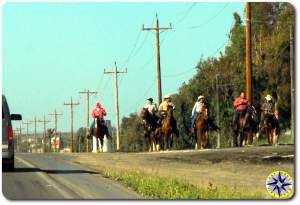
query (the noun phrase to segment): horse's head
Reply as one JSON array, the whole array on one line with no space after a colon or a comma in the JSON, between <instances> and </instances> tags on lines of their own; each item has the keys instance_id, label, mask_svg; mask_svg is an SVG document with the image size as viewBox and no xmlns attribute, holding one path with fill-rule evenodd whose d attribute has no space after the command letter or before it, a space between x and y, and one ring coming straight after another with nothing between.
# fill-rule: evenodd
<instances>
[{"instance_id":1,"label":"horse's head","mask_svg":"<svg viewBox=\"0 0 300 205\"><path fill-rule=\"evenodd\" d=\"M167 114L169 115L173 115L173 106L169 105L167 107Z\"/></svg>"},{"instance_id":2,"label":"horse's head","mask_svg":"<svg viewBox=\"0 0 300 205\"><path fill-rule=\"evenodd\" d=\"M147 108L143 108L141 111L141 115L140 113L142 119L146 119L149 115L149 112Z\"/></svg>"},{"instance_id":3,"label":"horse's head","mask_svg":"<svg viewBox=\"0 0 300 205\"><path fill-rule=\"evenodd\" d=\"M208 115L208 107L205 103L202 107L201 114L205 119Z\"/></svg>"}]
</instances>

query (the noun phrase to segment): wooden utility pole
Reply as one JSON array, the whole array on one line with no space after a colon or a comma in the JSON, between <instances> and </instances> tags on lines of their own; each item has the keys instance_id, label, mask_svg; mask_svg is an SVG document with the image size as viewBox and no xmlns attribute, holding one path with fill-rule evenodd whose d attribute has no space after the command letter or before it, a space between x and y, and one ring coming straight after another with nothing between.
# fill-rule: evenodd
<instances>
[{"instance_id":1,"label":"wooden utility pole","mask_svg":"<svg viewBox=\"0 0 300 205\"><path fill-rule=\"evenodd\" d=\"M37 154L37 137L36 132L37 124L37 120L36 116L35 116L33 121L29 121L32 123L34 123L34 131L35 145L35 151Z\"/></svg>"},{"instance_id":2,"label":"wooden utility pole","mask_svg":"<svg viewBox=\"0 0 300 205\"><path fill-rule=\"evenodd\" d=\"M218 80L219 74L217 74L216 77L216 88L217 102L216 100L217 106L217 123L219 127L220 125L220 118L219 103L219 78ZM217 148L220 148L220 132L217 132Z\"/></svg>"},{"instance_id":3,"label":"wooden utility pole","mask_svg":"<svg viewBox=\"0 0 300 205\"><path fill-rule=\"evenodd\" d=\"M46 142L45 144L47 132L46 129L46 124L52 121L48 120L46 120L46 118L45 114L43 120L38 120L38 122L43 123L44 132L43 141L43 152L45 152L45 148Z\"/></svg>"},{"instance_id":4,"label":"wooden utility pole","mask_svg":"<svg viewBox=\"0 0 300 205\"><path fill-rule=\"evenodd\" d=\"M295 120L294 122L295 116L295 83L294 78L295 80L294 71L294 32L293 25L291 25L290 28L290 66L291 90L291 136L294 141L295 137L294 139L295 129Z\"/></svg>"},{"instance_id":5,"label":"wooden utility pole","mask_svg":"<svg viewBox=\"0 0 300 205\"><path fill-rule=\"evenodd\" d=\"M161 77L161 73L160 56L160 49L159 32L161 30L168 30L172 29L171 23L170 22L170 27L159 27L158 15L156 13L156 27L152 28L145 28L143 24L143 26L142 30L144 31L155 30L156 32L156 38L157 62L157 71L158 89L158 103L159 105L162 101L162 94Z\"/></svg>"},{"instance_id":6,"label":"wooden utility pole","mask_svg":"<svg viewBox=\"0 0 300 205\"><path fill-rule=\"evenodd\" d=\"M20 123L19 127L18 127L12 131L14 131L15 134L16 132L16 152L20 152L19 146L20 144L20 140L22 133L22 131L24 128L23 129Z\"/></svg>"},{"instance_id":7,"label":"wooden utility pole","mask_svg":"<svg viewBox=\"0 0 300 205\"><path fill-rule=\"evenodd\" d=\"M104 74L114 74L115 88L115 102L116 120L116 132L117 146L117 150L119 150L120 146L120 140L119 136L120 132L119 123L119 106L118 89L118 74L124 73L123 74L127 73L127 69L126 67L124 71L118 71L117 65L115 61L115 66L114 71L106 71L104 68Z\"/></svg>"},{"instance_id":8,"label":"wooden utility pole","mask_svg":"<svg viewBox=\"0 0 300 205\"><path fill-rule=\"evenodd\" d=\"M246 97L251 100L252 100L252 84L251 80L252 76L252 62L251 53L252 49L251 44L251 11L250 2L246 2Z\"/></svg>"},{"instance_id":9,"label":"wooden utility pole","mask_svg":"<svg viewBox=\"0 0 300 205\"><path fill-rule=\"evenodd\" d=\"M89 109L90 111L89 105L90 107L90 97L91 95L95 95L98 93L94 91L90 91L89 89L87 90L85 90L78 93L86 95L87 103L87 119L86 134L86 152L89 152L89 141L88 137L89 129L89 122L90 124L89 119L90 115L89 111L90 113ZM91 136L91 133L90 134Z\"/></svg>"},{"instance_id":10,"label":"wooden utility pole","mask_svg":"<svg viewBox=\"0 0 300 205\"><path fill-rule=\"evenodd\" d=\"M58 131L57 129L58 125L57 127L58 120L58 116L63 115L62 113L58 113L56 110L55 108L54 113L50 113L49 115L54 116L55 130L55 143L57 139L57 133ZM51 136L50 138L50 146L51 144ZM56 147L55 146L54 151L56 151Z\"/></svg>"},{"instance_id":11,"label":"wooden utility pole","mask_svg":"<svg viewBox=\"0 0 300 205\"><path fill-rule=\"evenodd\" d=\"M16 138L16 142L15 145L16 143L15 152L20 152L18 151L19 149L19 129L17 128L12 130L14 131L13 132Z\"/></svg>"},{"instance_id":12,"label":"wooden utility pole","mask_svg":"<svg viewBox=\"0 0 300 205\"><path fill-rule=\"evenodd\" d=\"M71 152L75 151L74 150L74 144L73 129L73 112L74 106L79 105L79 102L75 102L77 103L73 102L73 100L71 96L71 101L68 103L64 103L64 105L69 106L70 106L71 114Z\"/></svg>"},{"instance_id":13,"label":"wooden utility pole","mask_svg":"<svg viewBox=\"0 0 300 205\"><path fill-rule=\"evenodd\" d=\"M24 122L22 123L26 125L26 138L27 144L26 149L27 147L27 153L29 150L29 144L30 146L29 141L29 135L28 137L29 131L29 125L32 124L30 121L26 121L28 122Z\"/></svg>"}]
</instances>

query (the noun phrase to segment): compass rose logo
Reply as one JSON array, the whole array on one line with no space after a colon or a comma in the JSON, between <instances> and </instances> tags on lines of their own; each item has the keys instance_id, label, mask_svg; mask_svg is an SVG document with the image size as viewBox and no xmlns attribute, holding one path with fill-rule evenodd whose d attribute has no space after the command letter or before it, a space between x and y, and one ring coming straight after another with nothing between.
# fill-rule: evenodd
<instances>
[{"instance_id":1,"label":"compass rose logo","mask_svg":"<svg viewBox=\"0 0 300 205\"><path fill-rule=\"evenodd\" d=\"M288 198L292 196L293 192L293 181L289 174L287 172L281 171L275 171L268 176L266 182L266 186L267 190L273 197L278 198Z\"/></svg>"}]
</instances>

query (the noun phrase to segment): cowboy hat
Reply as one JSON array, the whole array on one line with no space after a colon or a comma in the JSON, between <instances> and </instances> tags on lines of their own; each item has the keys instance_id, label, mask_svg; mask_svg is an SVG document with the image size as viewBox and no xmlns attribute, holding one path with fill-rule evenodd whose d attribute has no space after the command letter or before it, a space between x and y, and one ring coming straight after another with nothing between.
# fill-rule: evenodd
<instances>
[{"instance_id":1,"label":"cowboy hat","mask_svg":"<svg viewBox=\"0 0 300 205\"><path fill-rule=\"evenodd\" d=\"M267 101L271 101L272 100L272 96L268 94L265 98Z\"/></svg>"},{"instance_id":2,"label":"cowboy hat","mask_svg":"<svg viewBox=\"0 0 300 205\"><path fill-rule=\"evenodd\" d=\"M168 94L164 96L164 99L168 99L172 97Z\"/></svg>"},{"instance_id":3,"label":"cowboy hat","mask_svg":"<svg viewBox=\"0 0 300 205\"><path fill-rule=\"evenodd\" d=\"M198 100L206 98L202 95L200 95L199 97L198 95Z\"/></svg>"}]
</instances>

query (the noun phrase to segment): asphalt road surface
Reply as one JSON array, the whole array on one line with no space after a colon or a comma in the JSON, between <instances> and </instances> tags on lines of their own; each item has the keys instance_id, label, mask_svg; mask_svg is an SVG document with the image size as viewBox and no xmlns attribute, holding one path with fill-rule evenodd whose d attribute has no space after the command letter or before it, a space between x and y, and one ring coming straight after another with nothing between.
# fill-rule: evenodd
<instances>
[{"instance_id":1,"label":"asphalt road surface","mask_svg":"<svg viewBox=\"0 0 300 205\"><path fill-rule=\"evenodd\" d=\"M19 199L133 199L140 198L136 193L111 180L102 177L98 172L92 171L84 167L70 163L66 160L52 157L51 155L35 154L17 154L15 157L15 170L12 172L2 172L2 190L5 197L10 200Z\"/></svg>"}]
</instances>

